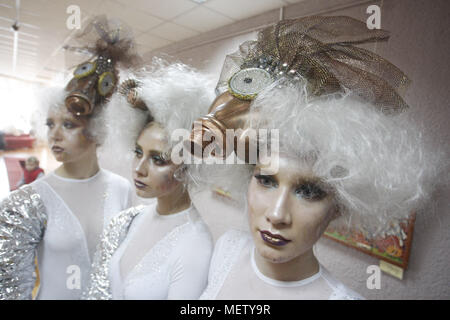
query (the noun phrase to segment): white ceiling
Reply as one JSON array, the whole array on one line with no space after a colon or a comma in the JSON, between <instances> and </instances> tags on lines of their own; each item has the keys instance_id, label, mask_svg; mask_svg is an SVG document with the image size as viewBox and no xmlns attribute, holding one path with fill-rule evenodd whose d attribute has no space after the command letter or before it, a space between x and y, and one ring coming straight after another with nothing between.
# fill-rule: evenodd
<instances>
[{"instance_id":1,"label":"white ceiling","mask_svg":"<svg viewBox=\"0 0 450 320\"><path fill-rule=\"evenodd\" d=\"M200 34L270 10L282 7L303 0L208 0L200 5L193 0L9 0L0 0L0 75L9 75L24 79L44 81L52 81L72 65L65 62L71 60L62 48L63 44L74 34L74 30L69 30L66 25L69 15L66 11L69 5L78 5L81 10L81 21L85 21L90 16L98 14L105 14L109 17L119 18L133 28L138 49L141 54ZM16 2L19 2L19 16L20 28L17 33L18 37L16 69L13 69L14 33L11 27L17 17Z\"/></svg>"}]
</instances>

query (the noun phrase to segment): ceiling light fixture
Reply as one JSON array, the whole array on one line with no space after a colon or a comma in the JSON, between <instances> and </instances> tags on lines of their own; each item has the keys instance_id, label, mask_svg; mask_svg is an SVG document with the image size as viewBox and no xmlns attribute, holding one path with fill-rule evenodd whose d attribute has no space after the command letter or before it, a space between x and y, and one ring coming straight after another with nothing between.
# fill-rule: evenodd
<instances>
[{"instance_id":1,"label":"ceiling light fixture","mask_svg":"<svg viewBox=\"0 0 450 320\"><path fill-rule=\"evenodd\" d=\"M198 4L202 4L208 1L209 0L190 0Z\"/></svg>"},{"instance_id":2,"label":"ceiling light fixture","mask_svg":"<svg viewBox=\"0 0 450 320\"><path fill-rule=\"evenodd\" d=\"M20 0L16 0L16 19L12 27L14 35L13 45L12 70L13 74L15 74L16 73L17 59L18 39L19 21L20 4Z\"/></svg>"}]
</instances>

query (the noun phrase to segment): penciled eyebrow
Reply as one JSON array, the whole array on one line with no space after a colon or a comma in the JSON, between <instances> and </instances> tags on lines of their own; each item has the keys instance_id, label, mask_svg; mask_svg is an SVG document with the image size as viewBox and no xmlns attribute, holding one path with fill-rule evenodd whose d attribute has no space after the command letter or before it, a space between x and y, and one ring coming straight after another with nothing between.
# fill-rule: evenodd
<instances>
[{"instance_id":1,"label":"penciled eyebrow","mask_svg":"<svg viewBox=\"0 0 450 320\"><path fill-rule=\"evenodd\" d=\"M298 177L298 178L294 180L293 184L299 185L302 184L311 184L319 186L321 184L321 180L319 178L302 176L303 177ZM254 175L257 176L265 177L278 181L278 176L277 174L271 175L267 175L261 174L261 170L260 168L256 168Z\"/></svg>"},{"instance_id":2,"label":"penciled eyebrow","mask_svg":"<svg viewBox=\"0 0 450 320\"><path fill-rule=\"evenodd\" d=\"M169 155L161 151L151 150L150 152L150 156L156 156L160 157L163 161L170 161L170 153Z\"/></svg>"},{"instance_id":3,"label":"penciled eyebrow","mask_svg":"<svg viewBox=\"0 0 450 320\"><path fill-rule=\"evenodd\" d=\"M255 178L266 178L276 183L278 183L278 180L276 175L268 175L260 174L260 172L255 172L257 173L254 173Z\"/></svg>"},{"instance_id":4,"label":"penciled eyebrow","mask_svg":"<svg viewBox=\"0 0 450 320\"><path fill-rule=\"evenodd\" d=\"M68 121L75 124L80 125L82 124L82 121L78 119L70 117L64 117L63 121Z\"/></svg>"},{"instance_id":5,"label":"penciled eyebrow","mask_svg":"<svg viewBox=\"0 0 450 320\"><path fill-rule=\"evenodd\" d=\"M158 156L163 157L163 153L160 151L155 150L152 150L148 151L148 153L150 156ZM136 143L135 148L140 150L143 151L143 149L138 143L137 145Z\"/></svg>"},{"instance_id":6,"label":"penciled eyebrow","mask_svg":"<svg viewBox=\"0 0 450 320\"><path fill-rule=\"evenodd\" d=\"M296 184L310 184L317 185L321 182L320 181L318 178L306 177L299 177L301 178L297 178L295 181Z\"/></svg>"}]
</instances>

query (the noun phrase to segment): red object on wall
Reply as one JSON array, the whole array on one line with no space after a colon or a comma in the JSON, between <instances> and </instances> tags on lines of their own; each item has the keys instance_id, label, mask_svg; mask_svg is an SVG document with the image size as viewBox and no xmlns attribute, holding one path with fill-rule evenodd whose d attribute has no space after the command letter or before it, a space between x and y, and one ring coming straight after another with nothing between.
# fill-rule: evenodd
<instances>
[{"instance_id":1,"label":"red object on wall","mask_svg":"<svg viewBox=\"0 0 450 320\"><path fill-rule=\"evenodd\" d=\"M20 164L20 161L25 161L25 159L23 158L8 157L4 157L4 160L8 175L10 190L12 191L16 189L16 186L22 176L23 170Z\"/></svg>"},{"instance_id":2,"label":"red object on wall","mask_svg":"<svg viewBox=\"0 0 450 320\"><path fill-rule=\"evenodd\" d=\"M25 148L32 148L35 140L35 138L27 134L18 136L10 135L6 134L4 137L6 150L11 150Z\"/></svg>"}]
</instances>

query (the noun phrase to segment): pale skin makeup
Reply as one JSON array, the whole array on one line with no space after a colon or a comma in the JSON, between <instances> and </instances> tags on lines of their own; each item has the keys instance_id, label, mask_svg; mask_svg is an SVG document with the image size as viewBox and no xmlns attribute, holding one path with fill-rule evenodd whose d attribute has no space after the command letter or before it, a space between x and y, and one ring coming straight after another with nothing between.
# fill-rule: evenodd
<instances>
[{"instance_id":1,"label":"pale skin makeup","mask_svg":"<svg viewBox=\"0 0 450 320\"><path fill-rule=\"evenodd\" d=\"M77 117L71 113L64 107L59 107L50 109L47 117L46 124L48 128L48 134L47 134L49 146L57 161L62 162L62 165L55 170L56 174L62 177L76 179L86 179L95 175L99 170L99 168L96 151L96 143L88 136L86 128L88 119L81 117Z\"/></svg>"},{"instance_id":2,"label":"pale skin makeup","mask_svg":"<svg viewBox=\"0 0 450 320\"><path fill-rule=\"evenodd\" d=\"M248 201L250 229L255 245L255 261L258 268L263 274L273 279L283 281L296 281L304 279L313 275L319 271L319 264L313 252L313 246L324 232L330 221L338 215L333 194L314 176L310 166L297 159L280 154L278 172L273 175L261 175L262 166L256 165L248 190Z\"/></svg>"},{"instance_id":3,"label":"pale skin makeup","mask_svg":"<svg viewBox=\"0 0 450 320\"><path fill-rule=\"evenodd\" d=\"M137 195L144 198L157 198L157 212L162 215L167 215L179 212L189 208L191 201L188 193L181 182L177 180L174 176L175 171L180 168L180 165L176 165L165 155L170 153L168 150L168 145L167 134L162 126L156 122L152 122L143 129L136 142L135 151L135 156L133 162L133 177Z\"/></svg>"}]
</instances>

